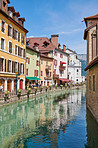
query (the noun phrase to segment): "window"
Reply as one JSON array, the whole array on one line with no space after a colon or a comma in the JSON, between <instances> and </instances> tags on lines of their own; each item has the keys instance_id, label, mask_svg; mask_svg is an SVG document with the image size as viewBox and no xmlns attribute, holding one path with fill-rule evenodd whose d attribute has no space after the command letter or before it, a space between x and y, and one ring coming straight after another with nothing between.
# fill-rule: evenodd
<instances>
[{"instance_id":1,"label":"window","mask_svg":"<svg viewBox=\"0 0 98 148\"><path fill-rule=\"evenodd\" d=\"M2 20L2 23L1 30L4 34L5 30L5 21Z\"/></svg>"},{"instance_id":2,"label":"window","mask_svg":"<svg viewBox=\"0 0 98 148\"><path fill-rule=\"evenodd\" d=\"M4 50L4 40L5 39L1 38L1 49Z\"/></svg>"},{"instance_id":3,"label":"window","mask_svg":"<svg viewBox=\"0 0 98 148\"><path fill-rule=\"evenodd\" d=\"M23 63L21 63L20 66L20 73L23 74Z\"/></svg>"},{"instance_id":4,"label":"window","mask_svg":"<svg viewBox=\"0 0 98 148\"><path fill-rule=\"evenodd\" d=\"M21 35L21 44L24 44L24 36L22 32Z\"/></svg>"},{"instance_id":5,"label":"window","mask_svg":"<svg viewBox=\"0 0 98 148\"><path fill-rule=\"evenodd\" d=\"M13 15L13 14L10 10L9 12L9 16L12 17Z\"/></svg>"},{"instance_id":6,"label":"window","mask_svg":"<svg viewBox=\"0 0 98 148\"><path fill-rule=\"evenodd\" d=\"M12 53L12 42L9 42L9 52Z\"/></svg>"},{"instance_id":7,"label":"window","mask_svg":"<svg viewBox=\"0 0 98 148\"><path fill-rule=\"evenodd\" d=\"M41 76L43 76L43 71L41 71Z\"/></svg>"},{"instance_id":8,"label":"window","mask_svg":"<svg viewBox=\"0 0 98 148\"><path fill-rule=\"evenodd\" d=\"M57 56L57 52L55 50L54 55Z\"/></svg>"},{"instance_id":9,"label":"window","mask_svg":"<svg viewBox=\"0 0 98 148\"><path fill-rule=\"evenodd\" d=\"M43 59L41 59L41 64L43 64Z\"/></svg>"},{"instance_id":10,"label":"window","mask_svg":"<svg viewBox=\"0 0 98 148\"><path fill-rule=\"evenodd\" d=\"M15 55L17 55L18 51L18 47L19 46L15 45Z\"/></svg>"},{"instance_id":11,"label":"window","mask_svg":"<svg viewBox=\"0 0 98 148\"><path fill-rule=\"evenodd\" d=\"M38 70L34 70L34 75L35 77L38 76Z\"/></svg>"},{"instance_id":12,"label":"window","mask_svg":"<svg viewBox=\"0 0 98 148\"><path fill-rule=\"evenodd\" d=\"M26 57L26 63L29 64L30 64L30 58L28 57Z\"/></svg>"},{"instance_id":13,"label":"window","mask_svg":"<svg viewBox=\"0 0 98 148\"><path fill-rule=\"evenodd\" d=\"M93 75L93 91L95 91L95 75Z\"/></svg>"},{"instance_id":14,"label":"window","mask_svg":"<svg viewBox=\"0 0 98 148\"><path fill-rule=\"evenodd\" d=\"M48 61L46 61L46 65L48 66Z\"/></svg>"},{"instance_id":15,"label":"window","mask_svg":"<svg viewBox=\"0 0 98 148\"><path fill-rule=\"evenodd\" d=\"M39 66L39 61L37 59L36 64L36 66Z\"/></svg>"},{"instance_id":16,"label":"window","mask_svg":"<svg viewBox=\"0 0 98 148\"><path fill-rule=\"evenodd\" d=\"M91 76L89 76L89 90L91 90Z\"/></svg>"},{"instance_id":17,"label":"window","mask_svg":"<svg viewBox=\"0 0 98 148\"><path fill-rule=\"evenodd\" d=\"M12 37L12 32L13 30L11 25L8 25L8 36Z\"/></svg>"},{"instance_id":18,"label":"window","mask_svg":"<svg viewBox=\"0 0 98 148\"><path fill-rule=\"evenodd\" d=\"M26 75L28 75L28 69L26 69Z\"/></svg>"},{"instance_id":19,"label":"window","mask_svg":"<svg viewBox=\"0 0 98 148\"><path fill-rule=\"evenodd\" d=\"M12 72L12 69L11 62L12 64L11 60L8 60L8 72Z\"/></svg>"},{"instance_id":20,"label":"window","mask_svg":"<svg viewBox=\"0 0 98 148\"><path fill-rule=\"evenodd\" d=\"M63 58L63 54L60 54L60 58Z\"/></svg>"},{"instance_id":21,"label":"window","mask_svg":"<svg viewBox=\"0 0 98 148\"><path fill-rule=\"evenodd\" d=\"M3 72L4 68L3 70L4 66L4 59L0 58L0 71Z\"/></svg>"},{"instance_id":22,"label":"window","mask_svg":"<svg viewBox=\"0 0 98 148\"><path fill-rule=\"evenodd\" d=\"M18 64L19 63L15 62L15 72L19 71L18 70Z\"/></svg>"},{"instance_id":23,"label":"window","mask_svg":"<svg viewBox=\"0 0 98 148\"><path fill-rule=\"evenodd\" d=\"M78 82L78 79L75 80Z\"/></svg>"},{"instance_id":24,"label":"window","mask_svg":"<svg viewBox=\"0 0 98 148\"><path fill-rule=\"evenodd\" d=\"M78 72L79 72L78 68L77 71Z\"/></svg>"},{"instance_id":25,"label":"window","mask_svg":"<svg viewBox=\"0 0 98 148\"><path fill-rule=\"evenodd\" d=\"M51 76L51 71L50 73L50 78Z\"/></svg>"},{"instance_id":26,"label":"window","mask_svg":"<svg viewBox=\"0 0 98 148\"><path fill-rule=\"evenodd\" d=\"M23 56L25 59L26 52L25 48L24 50L23 48Z\"/></svg>"},{"instance_id":27,"label":"window","mask_svg":"<svg viewBox=\"0 0 98 148\"><path fill-rule=\"evenodd\" d=\"M14 36L15 40L18 40L18 31L16 29L14 32Z\"/></svg>"},{"instance_id":28,"label":"window","mask_svg":"<svg viewBox=\"0 0 98 148\"><path fill-rule=\"evenodd\" d=\"M54 60L54 65L57 66L57 60Z\"/></svg>"}]
</instances>

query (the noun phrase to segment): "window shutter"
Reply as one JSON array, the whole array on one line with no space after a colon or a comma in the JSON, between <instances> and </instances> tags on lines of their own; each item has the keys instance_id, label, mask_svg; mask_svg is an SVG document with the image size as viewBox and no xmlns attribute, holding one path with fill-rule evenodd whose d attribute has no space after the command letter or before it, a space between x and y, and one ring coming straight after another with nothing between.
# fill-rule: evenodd
<instances>
[{"instance_id":1,"label":"window shutter","mask_svg":"<svg viewBox=\"0 0 98 148\"><path fill-rule=\"evenodd\" d=\"M8 64L7 67L8 65L7 70L9 73L9 59L8 61Z\"/></svg>"},{"instance_id":2,"label":"window shutter","mask_svg":"<svg viewBox=\"0 0 98 148\"><path fill-rule=\"evenodd\" d=\"M26 69L26 75L28 75L28 69Z\"/></svg>"},{"instance_id":3,"label":"window shutter","mask_svg":"<svg viewBox=\"0 0 98 148\"><path fill-rule=\"evenodd\" d=\"M14 27L13 29L13 39L15 34L14 31Z\"/></svg>"},{"instance_id":4,"label":"window shutter","mask_svg":"<svg viewBox=\"0 0 98 148\"><path fill-rule=\"evenodd\" d=\"M18 43L20 40L20 32L18 32Z\"/></svg>"},{"instance_id":5,"label":"window shutter","mask_svg":"<svg viewBox=\"0 0 98 148\"><path fill-rule=\"evenodd\" d=\"M5 73L6 71L6 58L5 60Z\"/></svg>"},{"instance_id":6,"label":"window shutter","mask_svg":"<svg viewBox=\"0 0 98 148\"><path fill-rule=\"evenodd\" d=\"M18 45L18 57L20 54L20 47Z\"/></svg>"},{"instance_id":7,"label":"window shutter","mask_svg":"<svg viewBox=\"0 0 98 148\"><path fill-rule=\"evenodd\" d=\"M19 66L19 62L18 65L18 73L20 73Z\"/></svg>"},{"instance_id":8,"label":"window shutter","mask_svg":"<svg viewBox=\"0 0 98 148\"><path fill-rule=\"evenodd\" d=\"M10 34L10 26L8 24L8 37Z\"/></svg>"},{"instance_id":9,"label":"window shutter","mask_svg":"<svg viewBox=\"0 0 98 148\"><path fill-rule=\"evenodd\" d=\"M36 70L34 70L34 76L36 76Z\"/></svg>"},{"instance_id":10,"label":"window shutter","mask_svg":"<svg viewBox=\"0 0 98 148\"><path fill-rule=\"evenodd\" d=\"M38 69L37 71L37 77L38 75Z\"/></svg>"},{"instance_id":11,"label":"window shutter","mask_svg":"<svg viewBox=\"0 0 98 148\"><path fill-rule=\"evenodd\" d=\"M30 58L28 58L28 64L30 64Z\"/></svg>"},{"instance_id":12,"label":"window shutter","mask_svg":"<svg viewBox=\"0 0 98 148\"><path fill-rule=\"evenodd\" d=\"M20 65L20 74L22 72L21 69L21 62Z\"/></svg>"},{"instance_id":13,"label":"window shutter","mask_svg":"<svg viewBox=\"0 0 98 148\"><path fill-rule=\"evenodd\" d=\"M23 65L23 75L24 73L24 63Z\"/></svg>"}]
</instances>

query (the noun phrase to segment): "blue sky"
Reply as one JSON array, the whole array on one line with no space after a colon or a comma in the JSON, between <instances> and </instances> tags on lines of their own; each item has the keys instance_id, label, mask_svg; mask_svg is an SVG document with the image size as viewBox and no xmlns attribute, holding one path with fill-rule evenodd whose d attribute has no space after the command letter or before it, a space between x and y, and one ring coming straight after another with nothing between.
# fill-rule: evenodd
<instances>
[{"instance_id":1,"label":"blue sky","mask_svg":"<svg viewBox=\"0 0 98 148\"><path fill-rule=\"evenodd\" d=\"M29 1L23 0L10 0L11 2L10 6L14 6L16 11L19 11L21 16L21 17L25 17L26 21L25 24L25 28L28 29L29 33L28 32L27 36L32 36L37 37L42 36L42 37L46 36L50 38L51 36L51 34L59 34L59 42L62 46L64 44L71 49L76 51L78 53L86 53L86 41L83 40L84 31L85 27L85 23L80 21L84 20L82 19L85 17L97 14L98 12L98 0L27 0Z\"/></svg>"}]
</instances>

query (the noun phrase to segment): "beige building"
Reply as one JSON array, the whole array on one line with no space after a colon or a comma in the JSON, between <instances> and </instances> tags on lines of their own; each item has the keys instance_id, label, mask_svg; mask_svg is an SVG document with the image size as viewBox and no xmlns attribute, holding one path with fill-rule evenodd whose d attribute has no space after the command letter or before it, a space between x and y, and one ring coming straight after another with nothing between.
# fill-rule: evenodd
<instances>
[{"instance_id":1,"label":"beige building","mask_svg":"<svg viewBox=\"0 0 98 148\"><path fill-rule=\"evenodd\" d=\"M53 58L47 56L43 54L41 54L40 57L40 73L41 85L44 86L48 86L46 85L50 86L48 85L53 85Z\"/></svg>"},{"instance_id":2,"label":"beige building","mask_svg":"<svg viewBox=\"0 0 98 148\"><path fill-rule=\"evenodd\" d=\"M87 71L87 106L97 121L98 123L98 14L96 14L96 15L84 18L85 24L86 22L86 27L84 35L84 39L87 40L87 68L86 66L85 71Z\"/></svg>"}]
</instances>

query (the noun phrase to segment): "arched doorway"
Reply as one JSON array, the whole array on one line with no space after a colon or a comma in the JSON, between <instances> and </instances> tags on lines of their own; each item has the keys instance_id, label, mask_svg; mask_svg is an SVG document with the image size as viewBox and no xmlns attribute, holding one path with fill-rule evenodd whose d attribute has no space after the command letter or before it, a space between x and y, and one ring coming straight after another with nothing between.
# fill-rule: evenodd
<instances>
[{"instance_id":1,"label":"arched doorway","mask_svg":"<svg viewBox=\"0 0 98 148\"><path fill-rule=\"evenodd\" d=\"M11 92L12 80L9 79L7 82L7 89L10 93Z\"/></svg>"},{"instance_id":2,"label":"arched doorway","mask_svg":"<svg viewBox=\"0 0 98 148\"><path fill-rule=\"evenodd\" d=\"M23 90L23 80L21 78L20 83L20 89Z\"/></svg>"}]
</instances>

